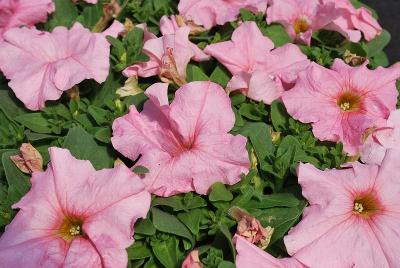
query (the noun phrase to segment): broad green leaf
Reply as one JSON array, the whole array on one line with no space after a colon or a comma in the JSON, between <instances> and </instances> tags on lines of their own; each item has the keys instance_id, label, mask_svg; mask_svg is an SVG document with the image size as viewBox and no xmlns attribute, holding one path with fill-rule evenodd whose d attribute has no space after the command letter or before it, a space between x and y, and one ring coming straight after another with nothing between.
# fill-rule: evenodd
<instances>
[{"instance_id":1,"label":"broad green leaf","mask_svg":"<svg viewBox=\"0 0 400 268\"><path fill-rule=\"evenodd\" d=\"M231 78L231 75L230 75L228 70L220 65L217 65L217 66L212 73L210 77L210 80L221 85L224 89Z\"/></svg>"},{"instance_id":2,"label":"broad green leaf","mask_svg":"<svg viewBox=\"0 0 400 268\"><path fill-rule=\"evenodd\" d=\"M265 164L267 158L273 154L275 149L273 143L272 145L272 140L270 132L270 127L264 123L260 122L251 123L253 122L246 122L246 124L240 129L239 133L249 138L252 145L254 149L261 166Z\"/></svg>"},{"instance_id":3,"label":"broad green leaf","mask_svg":"<svg viewBox=\"0 0 400 268\"><path fill-rule=\"evenodd\" d=\"M177 216L180 221L184 223L193 234L196 235L199 233L200 222L203 216L203 213L201 209L195 209L188 212L180 213Z\"/></svg>"},{"instance_id":4,"label":"broad green leaf","mask_svg":"<svg viewBox=\"0 0 400 268\"><path fill-rule=\"evenodd\" d=\"M21 197L26 194L29 189L31 185L29 180L29 176L21 172L10 159L10 156L19 154L19 151L15 150L5 152L1 155L1 159L2 165L4 169L5 174L8 185L8 189L7 202L10 205L15 203L20 200Z\"/></svg>"},{"instance_id":5,"label":"broad green leaf","mask_svg":"<svg viewBox=\"0 0 400 268\"><path fill-rule=\"evenodd\" d=\"M300 201L292 194L290 193L279 193L277 194L265 195L259 198L259 200L252 200L246 203L244 207L245 208L256 208L263 209L275 207L294 207L298 206Z\"/></svg>"},{"instance_id":6,"label":"broad green leaf","mask_svg":"<svg viewBox=\"0 0 400 268\"><path fill-rule=\"evenodd\" d=\"M135 241L135 243L128 248L127 249L128 255L128 259L131 260L135 260L147 258L151 256L152 255L151 250L147 244L141 241Z\"/></svg>"},{"instance_id":7,"label":"broad green leaf","mask_svg":"<svg viewBox=\"0 0 400 268\"><path fill-rule=\"evenodd\" d=\"M42 113L38 112L34 113L29 113L20 115L16 117L15 118L16 121L35 132L43 134L49 134L53 133L52 126L52 124L44 117Z\"/></svg>"},{"instance_id":8,"label":"broad green leaf","mask_svg":"<svg viewBox=\"0 0 400 268\"><path fill-rule=\"evenodd\" d=\"M63 0L53 0L53 1L55 5L55 11L51 14L51 18L49 20L47 24L48 25L47 29L51 30L57 26L63 26L70 27L76 19L78 15L78 10L76 6L73 1Z\"/></svg>"},{"instance_id":9,"label":"broad green leaf","mask_svg":"<svg viewBox=\"0 0 400 268\"><path fill-rule=\"evenodd\" d=\"M270 25L264 29L263 30L264 34L272 40L276 47L279 47L287 43L293 42L283 26L278 24L273 24L271 25Z\"/></svg>"},{"instance_id":10,"label":"broad green leaf","mask_svg":"<svg viewBox=\"0 0 400 268\"><path fill-rule=\"evenodd\" d=\"M113 158L107 147L97 144L93 136L88 133L83 129L79 127L71 128L65 138L64 142L63 147L69 149L74 156L79 159L85 160L89 160L93 165L96 169L109 168L113 166Z\"/></svg>"},{"instance_id":11,"label":"broad green leaf","mask_svg":"<svg viewBox=\"0 0 400 268\"><path fill-rule=\"evenodd\" d=\"M174 237L170 237L166 240L162 241L155 241L151 243L152 249L153 252L157 259L164 267L169 268L173 268L178 267L178 254L176 253L179 253L177 247L178 247L176 239Z\"/></svg>"},{"instance_id":12,"label":"broad green leaf","mask_svg":"<svg viewBox=\"0 0 400 268\"><path fill-rule=\"evenodd\" d=\"M391 40L391 36L390 33L385 30L383 30L381 34L369 42L365 44L365 49L367 53L368 57L372 57L380 53L386 46L390 41Z\"/></svg>"},{"instance_id":13,"label":"broad green leaf","mask_svg":"<svg viewBox=\"0 0 400 268\"><path fill-rule=\"evenodd\" d=\"M211 190L209 194L209 199L211 202L222 201L231 201L233 198L233 196L231 192L226 189L225 185L220 182L217 182L212 185Z\"/></svg>"},{"instance_id":14,"label":"broad green leaf","mask_svg":"<svg viewBox=\"0 0 400 268\"><path fill-rule=\"evenodd\" d=\"M190 232L184 224L180 221L175 216L168 213L162 211L154 207L153 207L151 211L152 211L153 223L155 228L160 231L167 233L172 234L188 239L191 243L193 246L194 244L194 239Z\"/></svg>"},{"instance_id":15,"label":"broad green leaf","mask_svg":"<svg viewBox=\"0 0 400 268\"><path fill-rule=\"evenodd\" d=\"M206 81L210 80L208 76L197 66L192 64L188 64L187 69L187 80L188 82L197 81Z\"/></svg>"},{"instance_id":16,"label":"broad green leaf","mask_svg":"<svg viewBox=\"0 0 400 268\"><path fill-rule=\"evenodd\" d=\"M150 219L146 218L148 219L142 219L138 220L134 227L135 234L139 234L147 236L151 236L155 234L156 230L153 225L153 224Z\"/></svg>"}]
</instances>

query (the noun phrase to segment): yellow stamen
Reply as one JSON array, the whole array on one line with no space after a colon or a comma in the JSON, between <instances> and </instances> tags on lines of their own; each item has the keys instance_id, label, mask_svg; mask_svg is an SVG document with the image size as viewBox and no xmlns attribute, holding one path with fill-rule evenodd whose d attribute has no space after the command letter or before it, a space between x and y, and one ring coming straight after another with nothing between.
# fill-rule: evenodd
<instances>
[{"instance_id":1,"label":"yellow stamen","mask_svg":"<svg viewBox=\"0 0 400 268\"><path fill-rule=\"evenodd\" d=\"M309 23L308 23L307 19L303 18L300 18L296 20L294 24L294 29L297 35L298 34L303 33L307 31L310 27Z\"/></svg>"}]
</instances>

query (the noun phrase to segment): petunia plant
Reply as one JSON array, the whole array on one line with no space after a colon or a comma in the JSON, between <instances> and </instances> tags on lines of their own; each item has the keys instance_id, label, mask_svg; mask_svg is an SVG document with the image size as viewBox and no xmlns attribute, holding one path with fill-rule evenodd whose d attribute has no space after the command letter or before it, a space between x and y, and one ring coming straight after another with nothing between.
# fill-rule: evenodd
<instances>
[{"instance_id":1,"label":"petunia plant","mask_svg":"<svg viewBox=\"0 0 400 268\"><path fill-rule=\"evenodd\" d=\"M0 0L0 267L182 267L186 268L309 267L398 267L400 177L398 161L400 156L399 114L400 64L390 65L384 49L390 40L390 34L381 27L375 11L357 0L28 0Z\"/></svg>"}]
</instances>

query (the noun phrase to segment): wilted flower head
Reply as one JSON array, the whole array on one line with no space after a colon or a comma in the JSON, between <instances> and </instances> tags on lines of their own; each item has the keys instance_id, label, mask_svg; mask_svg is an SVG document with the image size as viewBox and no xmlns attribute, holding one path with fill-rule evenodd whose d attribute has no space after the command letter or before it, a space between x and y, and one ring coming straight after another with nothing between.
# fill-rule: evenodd
<instances>
[{"instance_id":1,"label":"wilted flower head","mask_svg":"<svg viewBox=\"0 0 400 268\"><path fill-rule=\"evenodd\" d=\"M202 268L203 266L199 258L199 251L197 250L192 250L187 256L183 262L181 268Z\"/></svg>"},{"instance_id":2,"label":"wilted flower head","mask_svg":"<svg viewBox=\"0 0 400 268\"><path fill-rule=\"evenodd\" d=\"M237 207L233 207L229 210L229 214L238 222L236 234L241 236L245 238L249 242L256 245L261 248L264 249L268 247L271 238L274 230L273 228L269 226L265 228L260 223L255 217L243 210Z\"/></svg>"},{"instance_id":3,"label":"wilted flower head","mask_svg":"<svg viewBox=\"0 0 400 268\"><path fill-rule=\"evenodd\" d=\"M30 174L34 172L38 172L43 171L43 159L40 153L29 143L23 143L20 147L20 155L10 156L10 158L14 163L22 172Z\"/></svg>"},{"instance_id":4,"label":"wilted flower head","mask_svg":"<svg viewBox=\"0 0 400 268\"><path fill-rule=\"evenodd\" d=\"M150 60L146 62L140 63L127 67L123 72L124 75L128 77L134 76L147 77L158 75L163 82L174 83L180 86L186 83L186 68L191 58L193 58L196 54L188 38L190 30L188 27L181 27L173 34L167 34L159 38L155 37L147 40L144 45L143 50L150 58Z\"/></svg>"},{"instance_id":5,"label":"wilted flower head","mask_svg":"<svg viewBox=\"0 0 400 268\"><path fill-rule=\"evenodd\" d=\"M89 161L78 160L73 157L68 150L53 147L49 149L50 163L46 171L33 173L31 181L32 188L13 208L20 209L14 219L6 228L0 239L0 262L2 267L126 267L128 260L126 249L133 241L133 225L137 219L145 217L150 207L150 194L144 190L144 186L139 178L126 167L122 165L112 169L95 170Z\"/></svg>"}]
</instances>

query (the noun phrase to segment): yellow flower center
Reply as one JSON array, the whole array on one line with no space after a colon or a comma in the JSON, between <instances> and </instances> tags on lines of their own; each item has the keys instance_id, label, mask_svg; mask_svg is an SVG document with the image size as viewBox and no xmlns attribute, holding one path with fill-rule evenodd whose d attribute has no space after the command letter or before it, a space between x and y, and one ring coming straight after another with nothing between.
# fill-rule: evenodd
<instances>
[{"instance_id":1,"label":"yellow flower center","mask_svg":"<svg viewBox=\"0 0 400 268\"><path fill-rule=\"evenodd\" d=\"M374 215L380 211L381 211L381 207L380 203L377 199L375 194L372 192L368 192L370 193L360 195L355 198L354 200L353 213L364 217L369 217Z\"/></svg>"},{"instance_id":2,"label":"yellow flower center","mask_svg":"<svg viewBox=\"0 0 400 268\"><path fill-rule=\"evenodd\" d=\"M303 33L307 31L310 27L310 26L306 18L299 18L295 21L294 25L294 29L297 35L298 34Z\"/></svg>"},{"instance_id":3,"label":"yellow flower center","mask_svg":"<svg viewBox=\"0 0 400 268\"><path fill-rule=\"evenodd\" d=\"M82 228L83 221L80 219L73 217L66 217L60 227L58 231L58 235L68 242L72 241L75 237L84 235Z\"/></svg>"},{"instance_id":4,"label":"yellow flower center","mask_svg":"<svg viewBox=\"0 0 400 268\"><path fill-rule=\"evenodd\" d=\"M359 110L361 106L361 97L357 94L353 92L349 91L344 91L346 92L341 93L339 97L337 99L337 104L343 112L350 112Z\"/></svg>"}]
</instances>

